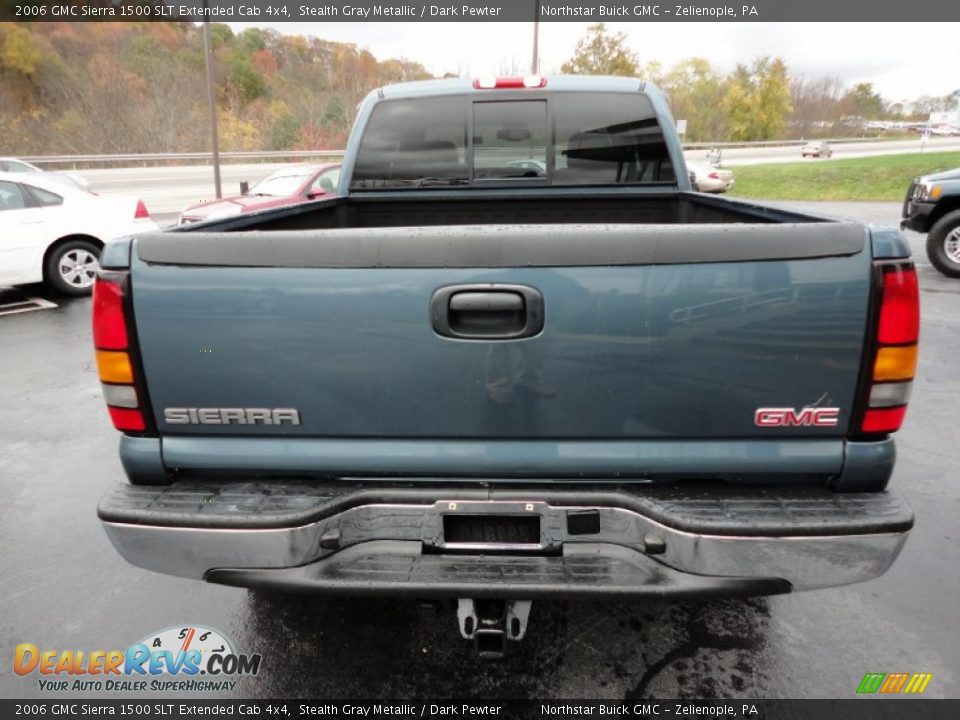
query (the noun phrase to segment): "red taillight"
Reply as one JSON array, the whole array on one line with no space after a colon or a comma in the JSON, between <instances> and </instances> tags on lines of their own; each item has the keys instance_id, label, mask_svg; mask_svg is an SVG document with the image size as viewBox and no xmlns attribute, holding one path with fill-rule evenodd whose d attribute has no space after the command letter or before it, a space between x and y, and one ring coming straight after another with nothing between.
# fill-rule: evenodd
<instances>
[{"instance_id":1,"label":"red taillight","mask_svg":"<svg viewBox=\"0 0 960 720\"><path fill-rule=\"evenodd\" d=\"M107 407L112 421L116 429L123 431L139 432L145 430L145 424L143 416L139 409L127 409L110 406Z\"/></svg>"},{"instance_id":2,"label":"red taillight","mask_svg":"<svg viewBox=\"0 0 960 720\"><path fill-rule=\"evenodd\" d=\"M867 434L888 434L898 430L904 419L915 370L920 319L918 282L915 267L909 261L880 265L877 275L880 285L880 302L875 330L876 348L870 360L870 384L865 394L865 406L860 424L860 432Z\"/></svg>"},{"instance_id":3,"label":"red taillight","mask_svg":"<svg viewBox=\"0 0 960 720\"><path fill-rule=\"evenodd\" d=\"M145 204L142 200L138 200L135 212L134 220L146 219L150 219L150 215L148 210Z\"/></svg>"},{"instance_id":4,"label":"red taillight","mask_svg":"<svg viewBox=\"0 0 960 720\"><path fill-rule=\"evenodd\" d=\"M720 179L719 174L715 172L708 173L708 177L712 179L718 180Z\"/></svg>"},{"instance_id":5,"label":"red taillight","mask_svg":"<svg viewBox=\"0 0 960 720\"><path fill-rule=\"evenodd\" d=\"M903 344L914 343L918 340L919 326L919 297L917 275L914 267L904 268L897 266L884 267L882 274L883 280L882 296L877 339L882 344Z\"/></svg>"},{"instance_id":6,"label":"red taillight","mask_svg":"<svg viewBox=\"0 0 960 720\"><path fill-rule=\"evenodd\" d=\"M103 278L98 278L94 286L93 295L93 335L95 347L99 349L118 350L127 349L127 334L123 306L123 287L120 281Z\"/></svg>"},{"instance_id":7,"label":"red taillight","mask_svg":"<svg viewBox=\"0 0 960 720\"><path fill-rule=\"evenodd\" d=\"M129 342L125 312L125 292L127 277L125 273L102 271L95 283L93 293L93 334L99 376L104 388L104 397L108 404L108 411L116 429L129 432L140 432L146 429L145 415L139 405L138 394L135 387L134 365L129 352Z\"/></svg>"},{"instance_id":8,"label":"red taillight","mask_svg":"<svg viewBox=\"0 0 960 720\"><path fill-rule=\"evenodd\" d=\"M865 413L862 425L862 431L866 433L887 433L894 432L899 429L902 424L906 411L907 405L893 408L870 409Z\"/></svg>"},{"instance_id":9,"label":"red taillight","mask_svg":"<svg viewBox=\"0 0 960 720\"><path fill-rule=\"evenodd\" d=\"M508 89L531 88L541 88L545 87L547 83L547 79L542 76L532 75L530 76L492 77L478 78L474 80L473 87L477 89Z\"/></svg>"}]
</instances>

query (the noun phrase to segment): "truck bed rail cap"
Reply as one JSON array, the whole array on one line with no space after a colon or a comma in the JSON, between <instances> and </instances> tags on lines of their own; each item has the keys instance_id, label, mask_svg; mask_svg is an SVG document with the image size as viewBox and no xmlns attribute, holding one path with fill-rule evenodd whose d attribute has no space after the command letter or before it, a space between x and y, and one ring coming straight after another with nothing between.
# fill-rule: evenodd
<instances>
[{"instance_id":1,"label":"truck bed rail cap","mask_svg":"<svg viewBox=\"0 0 960 720\"><path fill-rule=\"evenodd\" d=\"M137 258L150 264L245 267L414 268L473 267L549 267L616 266L804 259L853 255L863 251L867 231L859 223L819 223L691 225L582 224L433 226L420 228L388 227L294 231L257 231L222 233L156 233L139 236L136 242Z\"/></svg>"}]
</instances>

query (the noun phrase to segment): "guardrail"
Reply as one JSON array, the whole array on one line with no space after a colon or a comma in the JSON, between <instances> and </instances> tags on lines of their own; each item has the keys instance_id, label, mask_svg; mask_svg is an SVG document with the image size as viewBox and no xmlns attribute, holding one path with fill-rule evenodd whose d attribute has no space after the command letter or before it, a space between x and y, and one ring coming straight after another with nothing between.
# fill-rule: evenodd
<instances>
[{"instance_id":1,"label":"guardrail","mask_svg":"<svg viewBox=\"0 0 960 720\"><path fill-rule=\"evenodd\" d=\"M193 152L189 153L136 153L91 155L27 156L19 158L25 161L37 165L48 164L69 165L75 167L79 165L114 165L118 163L144 163L199 161L211 162L212 156L211 152ZM318 158L339 158L343 156L344 150L284 150L280 151L228 151L219 153L221 161L234 160L272 160Z\"/></svg>"},{"instance_id":2,"label":"guardrail","mask_svg":"<svg viewBox=\"0 0 960 720\"><path fill-rule=\"evenodd\" d=\"M900 137L887 139L882 136L878 137L840 138L812 138L793 140L756 141L712 143L708 142L696 143L683 143L683 149L707 149L716 148L725 149L759 147L781 147L802 146L810 142L824 142L836 144L845 143L886 142L906 141L914 138L904 138Z\"/></svg>"},{"instance_id":3,"label":"guardrail","mask_svg":"<svg viewBox=\"0 0 960 720\"><path fill-rule=\"evenodd\" d=\"M192 152L188 153L134 153L120 154L39 156L25 157L21 159L34 164L65 165L75 168L79 165L91 166L96 165L115 166L119 163L129 163L142 164L157 163L211 161L213 156L208 152ZM221 161L256 161L311 158L330 159L343 157L345 150L333 150L232 151L220 152ZM811 140L786 140L712 143L683 143L685 150L711 149L715 148L724 149L759 147L782 147L801 146L810 141ZM871 137L867 138L829 138L823 141L831 143L855 143L879 141L884 138Z\"/></svg>"}]
</instances>

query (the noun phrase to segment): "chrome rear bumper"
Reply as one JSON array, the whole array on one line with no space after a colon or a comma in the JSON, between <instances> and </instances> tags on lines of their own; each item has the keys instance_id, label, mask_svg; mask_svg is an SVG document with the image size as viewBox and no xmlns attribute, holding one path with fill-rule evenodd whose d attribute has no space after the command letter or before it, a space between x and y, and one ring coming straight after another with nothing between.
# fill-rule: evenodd
<instances>
[{"instance_id":1,"label":"chrome rear bumper","mask_svg":"<svg viewBox=\"0 0 960 720\"><path fill-rule=\"evenodd\" d=\"M678 489L671 493L644 486L609 490L472 490L440 488L346 489L331 496L315 493L315 487L266 482L242 485L196 483L167 489L120 486L101 503L100 515L111 542L131 564L158 572L237 585L276 585L334 592L359 592L478 597L493 594L519 597L604 594L681 595L688 590L757 594L829 587L868 580L885 572L899 554L912 524L912 515L902 500L890 493L836 495L828 491L717 487L711 493ZM523 543L447 543L444 537L444 517L453 515L538 517L539 541ZM589 518L588 523L571 523L570 517Z\"/></svg>"}]
</instances>

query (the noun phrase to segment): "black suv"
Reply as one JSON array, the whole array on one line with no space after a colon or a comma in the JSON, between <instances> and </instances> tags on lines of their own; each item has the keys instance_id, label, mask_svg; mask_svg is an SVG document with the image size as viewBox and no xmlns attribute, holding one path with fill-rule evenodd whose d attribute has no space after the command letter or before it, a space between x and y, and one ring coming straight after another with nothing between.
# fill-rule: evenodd
<instances>
[{"instance_id":1,"label":"black suv","mask_svg":"<svg viewBox=\"0 0 960 720\"><path fill-rule=\"evenodd\" d=\"M927 254L932 264L941 272L948 276L960 278L960 168L916 178L910 186L903 207L901 228L927 234Z\"/></svg>"}]
</instances>

